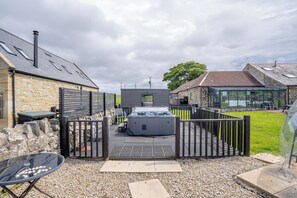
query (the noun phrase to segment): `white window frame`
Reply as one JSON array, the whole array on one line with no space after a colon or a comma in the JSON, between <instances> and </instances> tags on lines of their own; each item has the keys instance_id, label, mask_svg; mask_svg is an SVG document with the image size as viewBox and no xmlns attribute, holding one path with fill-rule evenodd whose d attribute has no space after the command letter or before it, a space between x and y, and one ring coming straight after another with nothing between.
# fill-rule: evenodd
<instances>
[{"instance_id":1,"label":"white window frame","mask_svg":"<svg viewBox=\"0 0 297 198\"><path fill-rule=\"evenodd\" d=\"M0 46L8 53L14 55L16 55L4 42L0 41Z\"/></svg>"},{"instance_id":2,"label":"white window frame","mask_svg":"<svg viewBox=\"0 0 297 198\"><path fill-rule=\"evenodd\" d=\"M25 59L33 61L32 60L26 53L25 53L23 49L16 47L15 48Z\"/></svg>"},{"instance_id":3,"label":"white window frame","mask_svg":"<svg viewBox=\"0 0 297 198\"><path fill-rule=\"evenodd\" d=\"M73 73L69 71L66 66L62 65L61 65L64 69L65 70L70 74L71 74Z\"/></svg>"},{"instance_id":4,"label":"white window frame","mask_svg":"<svg viewBox=\"0 0 297 198\"><path fill-rule=\"evenodd\" d=\"M63 70L59 67L58 67L56 63L50 60L49 61L57 70L61 71Z\"/></svg>"},{"instance_id":5,"label":"white window frame","mask_svg":"<svg viewBox=\"0 0 297 198\"><path fill-rule=\"evenodd\" d=\"M290 78L297 78L297 76L296 76L292 74L283 74L285 77Z\"/></svg>"}]
</instances>

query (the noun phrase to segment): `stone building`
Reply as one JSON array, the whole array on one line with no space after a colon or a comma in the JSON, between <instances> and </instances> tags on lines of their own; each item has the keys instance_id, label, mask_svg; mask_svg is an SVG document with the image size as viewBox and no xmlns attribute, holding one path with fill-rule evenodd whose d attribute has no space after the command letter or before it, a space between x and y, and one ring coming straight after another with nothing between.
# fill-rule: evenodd
<instances>
[{"instance_id":1,"label":"stone building","mask_svg":"<svg viewBox=\"0 0 297 198\"><path fill-rule=\"evenodd\" d=\"M286 90L282 87L267 87L247 71L209 71L197 78L180 86L170 94L175 94L178 99L186 98L188 104L200 107L227 108L261 108L269 106L269 108L279 108L285 104L285 96Z\"/></svg>"},{"instance_id":2,"label":"stone building","mask_svg":"<svg viewBox=\"0 0 297 198\"><path fill-rule=\"evenodd\" d=\"M292 104L297 98L297 64L295 63L280 63L274 62L276 63L260 64L250 64L252 63L247 64L243 70L248 72L254 76L257 80L267 87L281 87L286 89L286 101L288 104Z\"/></svg>"},{"instance_id":3,"label":"stone building","mask_svg":"<svg viewBox=\"0 0 297 198\"><path fill-rule=\"evenodd\" d=\"M17 122L17 113L21 112L43 110L50 111L51 107L59 107L59 88L64 88L77 89L91 91L98 91L98 87L82 70L79 66L43 49L38 47L38 32L34 30L34 44L26 41L0 28L0 129L7 127L13 127Z\"/></svg>"}]
</instances>

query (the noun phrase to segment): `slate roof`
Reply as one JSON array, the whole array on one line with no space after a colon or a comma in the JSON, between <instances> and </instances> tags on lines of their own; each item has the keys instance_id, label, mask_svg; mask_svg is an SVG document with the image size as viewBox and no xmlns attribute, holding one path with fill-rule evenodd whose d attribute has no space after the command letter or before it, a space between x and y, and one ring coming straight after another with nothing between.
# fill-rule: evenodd
<instances>
[{"instance_id":1,"label":"slate roof","mask_svg":"<svg viewBox=\"0 0 297 198\"><path fill-rule=\"evenodd\" d=\"M14 55L7 52L0 46L0 52L10 61L14 64L16 72L28 74L61 81L82 85L95 88L98 88L96 84L75 64L43 49L39 47L38 50L38 68L33 66L33 44L22 39L0 28L0 42L3 42L14 54ZM19 51L16 50L16 48L22 49L29 57L32 60L29 60L22 56ZM54 62L59 68L58 70L50 61ZM47 52L50 56L46 55ZM32 35L32 41L33 39L33 33Z\"/></svg>"},{"instance_id":2,"label":"slate roof","mask_svg":"<svg viewBox=\"0 0 297 198\"><path fill-rule=\"evenodd\" d=\"M210 71L202 75L197 78L182 85L175 90L174 90L170 93L175 93L197 87L263 87L263 84L262 84L257 80L249 73L245 71Z\"/></svg>"},{"instance_id":3,"label":"slate roof","mask_svg":"<svg viewBox=\"0 0 297 198\"><path fill-rule=\"evenodd\" d=\"M279 82L285 85L297 85L297 68L297 63L277 63L275 67L275 63L265 64L259 64L249 63L249 65L253 66L261 72ZM296 77L291 78L284 76L286 75L291 75L296 76Z\"/></svg>"}]
</instances>

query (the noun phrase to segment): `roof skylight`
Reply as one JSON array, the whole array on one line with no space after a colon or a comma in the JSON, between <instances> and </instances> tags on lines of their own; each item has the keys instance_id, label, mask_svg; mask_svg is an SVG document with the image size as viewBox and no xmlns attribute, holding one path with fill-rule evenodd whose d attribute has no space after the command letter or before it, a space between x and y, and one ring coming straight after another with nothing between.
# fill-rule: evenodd
<instances>
[{"instance_id":1,"label":"roof skylight","mask_svg":"<svg viewBox=\"0 0 297 198\"><path fill-rule=\"evenodd\" d=\"M69 74L73 74L65 67L67 66L61 65Z\"/></svg>"},{"instance_id":2,"label":"roof skylight","mask_svg":"<svg viewBox=\"0 0 297 198\"><path fill-rule=\"evenodd\" d=\"M52 57L52 55L47 52L44 52L47 56Z\"/></svg>"},{"instance_id":3,"label":"roof skylight","mask_svg":"<svg viewBox=\"0 0 297 198\"><path fill-rule=\"evenodd\" d=\"M10 48L9 49L5 43L0 41L0 46L8 53L10 54L17 55L13 52L12 51Z\"/></svg>"},{"instance_id":4,"label":"roof skylight","mask_svg":"<svg viewBox=\"0 0 297 198\"><path fill-rule=\"evenodd\" d=\"M262 69L264 69L266 71L273 71L273 69L268 67L262 67Z\"/></svg>"},{"instance_id":5,"label":"roof skylight","mask_svg":"<svg viewBox=\"0 0 297 198\"><path fill-rule=\"evenodd\" d=\"M82 72L80 72L82 76L86 79L88 79L88 77Z\"/></svg>"},{"instance_id":6,"label":"roof skylight","mask_svg":"<svg viewBox=\"0 0 297 198\"><path fill-rule=\"evenodd\" d=\"M288 78L297 78L297 76L290 74L282 74Z\"/></svg>"},{"instance_id":7,"label":"roof skylight","mask_svg":"<svg viewBox=\"0 0 297 198\"><path fill-rule=\"evenodd\" d=\"M79 75L80 77L85 78L83 74L80 72L76 71Z\"/></svg>"},{"instance_id":8,"label":"roof skylight","mask_svg":"<svg viewBox=\"0 0 297 198\"><path fill-rule=\"evenodd\" d=\"M28 60L31 60L29 57L22 49L15 47L15 48L22 56Z\"/></svg>"},{"instance_id":9,"label":"roof skylight","mask_svg":"<svg viewBox=\"0 0 297 198\"><path fill-rule=\"evenodd\" d=\"M50 61L49 61L54 67L60 71L62 71L62 69L58 67L55 63L56 62Z\"/></svg>"}]
</instances>

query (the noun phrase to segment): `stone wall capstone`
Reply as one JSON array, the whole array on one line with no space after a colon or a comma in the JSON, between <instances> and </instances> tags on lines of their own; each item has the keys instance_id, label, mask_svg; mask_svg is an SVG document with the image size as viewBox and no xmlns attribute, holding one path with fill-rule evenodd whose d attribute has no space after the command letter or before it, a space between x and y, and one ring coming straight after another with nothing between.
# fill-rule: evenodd
<instances>
[{"instance_id":1,"label":"stone wall capstone","mask_svg":"<svg viewBox=\"0 0 297 198\"><path fill-rule=\"evenodd\" d=\"M59 122L55 119L47 120L49 119L45 118L44 119L36 121L29 122L24 124L19 124L12 128L4 128L0 133L0 160L2 160L14 157L31 153L46 152L60 152L60 145L59 132L60 134L59 126Z\"/></svg>"}]
</instances>

